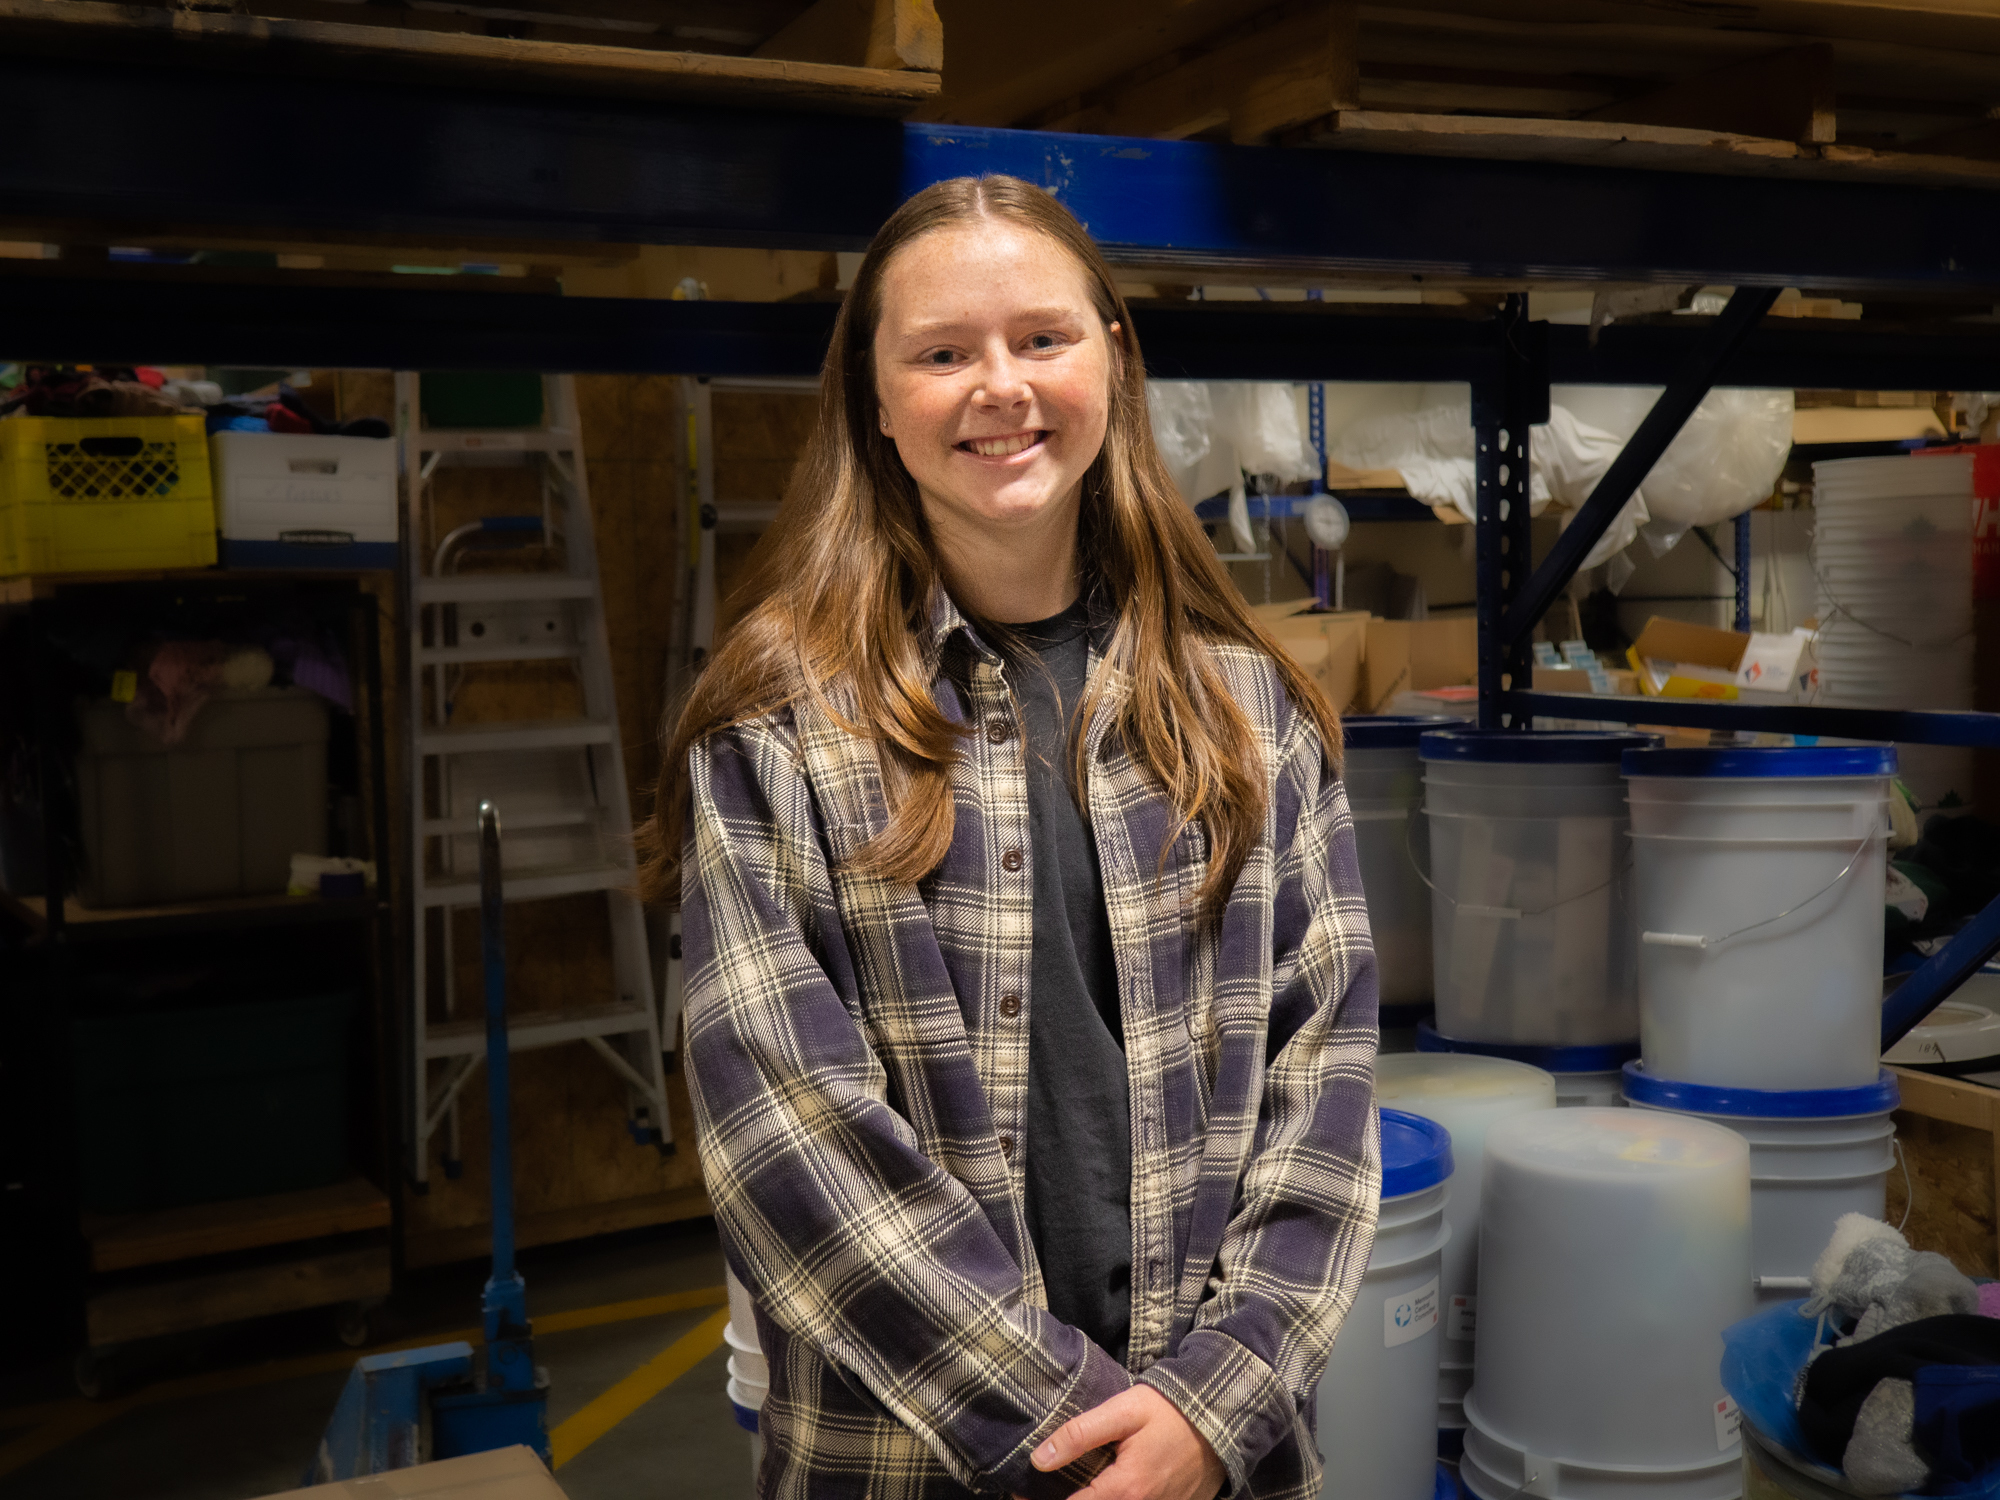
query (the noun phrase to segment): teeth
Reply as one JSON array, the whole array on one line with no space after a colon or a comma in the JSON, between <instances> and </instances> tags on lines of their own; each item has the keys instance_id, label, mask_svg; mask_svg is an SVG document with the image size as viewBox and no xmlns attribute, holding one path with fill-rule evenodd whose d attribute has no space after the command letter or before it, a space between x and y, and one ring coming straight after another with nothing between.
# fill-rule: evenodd
<instances>
[{"instance_id":1,"label":"teeth","mask_svg":"<svg viewBox=\"0 0 2000 1500\"><path fill-rule=\"evenodd\" d=\"M981 456L1007 456L1024 450L1039 440L1040 432L1027 432L1012 437L983 440L970 440L967 445L973 452Z\"/></svg>"}]
</instances>

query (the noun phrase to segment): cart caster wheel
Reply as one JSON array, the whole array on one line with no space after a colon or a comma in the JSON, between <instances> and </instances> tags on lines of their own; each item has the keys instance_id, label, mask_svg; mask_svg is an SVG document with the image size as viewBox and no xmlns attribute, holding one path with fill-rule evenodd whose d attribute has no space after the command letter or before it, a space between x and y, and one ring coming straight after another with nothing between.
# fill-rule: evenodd
<instances>
[{"instance_id":1,"label":"cart caster wheel","mask_svg":"<svg viewBox=\"0 0 2000 1500\"><path fill-rule=\"evenodd\" d=\"M337 1311L335 1331L340 1343L350 1349L364 1348L374 1340L375 1309L360 1302L351 1302L341 1306Z\"/></svg>"},{"instance_id":2,"label":"cart caster wheel","mask_svg":"<svg viewBox=\"0 0 2000 1500\"><path fill-rule=\"evenodd\" d=\"M108 1350L85 1347L76 1354L72 1366L73 1379L77 1390L85 1398L94 1401L106 1399L115 1393L115 1381Z\"/></svg>"}]
</instances>

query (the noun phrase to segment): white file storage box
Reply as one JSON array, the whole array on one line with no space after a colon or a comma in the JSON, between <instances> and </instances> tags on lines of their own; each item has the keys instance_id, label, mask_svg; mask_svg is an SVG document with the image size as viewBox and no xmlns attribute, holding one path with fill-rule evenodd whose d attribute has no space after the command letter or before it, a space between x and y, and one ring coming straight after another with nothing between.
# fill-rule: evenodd
<instances>
[{"instance_id":1,"label":"white file storage box","mask_svg":"<svg viewBox=\"0 0 2000 1500\"><path fill-rule=\"evenodd\" d=\"M392 568L397 560L396 448L393 441L373 438L224 431L209 437L221 534L220 560L227 567Z\"/></svg>"}]
</instances>

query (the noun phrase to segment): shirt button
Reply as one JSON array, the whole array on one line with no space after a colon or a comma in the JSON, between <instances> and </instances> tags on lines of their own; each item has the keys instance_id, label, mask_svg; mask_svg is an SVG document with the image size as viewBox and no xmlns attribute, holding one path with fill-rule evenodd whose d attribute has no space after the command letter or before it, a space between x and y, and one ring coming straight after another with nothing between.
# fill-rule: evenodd
<instances>
[{"instance_id":1,"label":"shirt button","mask_svg":"<svg viewBox=\"0 0 2000 1500\"><path fill-rule=\"evenodd\" d=\"M1004 1157L1011 1160L1015 1146L1015 1138L1011 1135L1004 1134L999 1136L999 1145Z\"/></svg>"},{"instance_id":2,"label":"shirt button","mask_svg":"<svg viewBox=\"0 0 2000 1500\"><path fill-rule=\"evenodd\" d=\"M1009 993L1001 998L1000 1005L1000 1011L1003 1016L1010 1019L1017 1017L1021 1008L1021 1003L1018 995Z\"/></svg>"},{"instance_id":3,"label":"shirt button","mask_svg":"<svg viewBox=\"0 0 2000 1500\"><path fill-rule=\"evenodd\" d=\"M1016 848L1007 850L1004 854L1001 862L1003 869L1009 872L1018 872L1023 866L1023 857L1021 851Z\"/></svg>"},{"instance_id":4,"label":"shirt button","mask_svg":"<svg viewBox=\"0 0 2000 1500\"><path fill-rule=\"evenodd\" d=\"M1005 716L995 714L988 719L986 727L986 735L991 744L998 745L1005 743L1012 736L1013 726Z\"/></svg>"}]
</instances>

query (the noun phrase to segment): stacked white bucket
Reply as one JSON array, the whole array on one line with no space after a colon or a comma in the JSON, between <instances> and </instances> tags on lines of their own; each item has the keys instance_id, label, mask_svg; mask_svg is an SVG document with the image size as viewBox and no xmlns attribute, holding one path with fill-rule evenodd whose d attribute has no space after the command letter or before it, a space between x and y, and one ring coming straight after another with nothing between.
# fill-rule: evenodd
<instances>
[{"instance_id":1,"label":"stacked white bucket","mask_svg":"<svg viewBox=\"0 0 2000 1500\"><path fill-rule=\"evenodd\" d=\"M732 1270L724 1268L730 1316L723 1333L730 1352L727 1362L726 1392L738 1425L751 1434L751 1472L754 1486L761 1465L763 1444L758 1419L769 1388L768 1366L759 1344L752 1298Z\"/></svg>"},{"instance_id":2,"label":"stacked white bucket","mask_svg":"<svg viewBox=\"0 0 2000 1500\"><path fill-rule=\"evenodd\" d=\"M1892 709L1969 709L1973 707L1973 528L1975 516L1973 455L1965 453L1864 458L1825 462L1814 465L1814 528L1810 554L1817 579L1819 632L1817 704L1832 706ZM1969 802L1972 751L1956 747L1906 746L1900 775L1925 806L1935 806L1952 793Z\"/></svg>"},{"instance_id":3,"label":"stacked white bucket","mask_svg":"<svg viewBox=\"0 0 2000 1500\"><path fill-rule=\"evenodd\" d=\"M1420 1050L1480 1053L1523 1062L1556 1074L1559 1105L1614 1105L1623 1096L1619 1068L1638 1053L1639 1028L1627 815L1619 762L1624 751L1658 744L1656 736L1626 732L1524 732L1459 728L1425 732L1420 741L1429 837L1436 1021L1418 1034Z\"/></svg>"},{"instance_id":4,"label":"stacked white bucket","mask_svg":"<svg viewBox=\"0 0 2000 1500\"><path fill-rule=\"evenodd\" d=\"M1473 1379L1478 1286L1479 1220L1486 1135L1492 1125L1513 1115L1556 1108L1555 1080L1548 1073L1521 1063L1469 1054L1432 1053L1383 1056L1377 1064L1377 1095L1381 1103L1436 1122L1450 1133L1454 1168L1447 1187L1444 1212L1449 1237L1441 1252L1439 1374L1437 1389L1437 1450L1439 1457L1456 1461L1462 1449L1465 1421L1462 1404Z\"/></svg>"},{"instance_id":5,"label":"stacked white bucket","mask_svg":"<svg viewBox=\"0 0 2000 1500\"><path fill-rule=\"evenodd\" d=\"M1478 1335L1459 1478L1477 1500L1513 1500L1526 1494L1552 1500L1736 1500L1741 1493L1740 1448L1733 1409L1720 1384L1721 1329L1749 1314L1749 1148L1738 1134L1702 1120L1646 1111L1591 1108L1530 1111L1498 1121L1487 1131L1480 1219Z\"/></svg>"},{"instance_id":6,"label":"stacked white bucket","mask_svg":"<svg viewBox=\"0 0 2000 1500\"><path fill-rule=\"evenodd\" d=\"M1384 1052L1408 1052L1414 1043L1415 1027L1431 1011L1433 962L1430 894L1418 869L1413 840L1424 797L1422 764L1417 754L1421 733L1455 722L1445 716L1356 716L1343 719L1344 778L1355 831L1356 849L1377 964L1379 1008Z\"/></svg>"},{"instance_id":7,"label":"stacked white bucket","mask_svg":"<svg viewBox=\"0 0 2000 1500\"><path fill-rule=\"evenodd\" d=\"M1319 1449L1335 1457L1328 1471L1328 1493L1382 1500L1432 1500L1438 1489L1436 1411L1441 1323L1442 1255L1453 1233L1446 1221L1447 1192L1455 1169L1451 1135L1438 1123L1401 1110L1381 1109L1382 1198L1374 1245L1357 1296L1340 1331L1319 1386L1317 1424Z\"/></svg>"},{"instance_id":8,"label":"stacked white bucket","mask_svg":"<svg viewBox=\"0 0 2000 1500\"><path fill-rule=\"evenodd\" d=\"M1764 1302L1804 1296L1811 1264L1844 1211L1881 1217L1893 1150L1894 1080L1879 1064L1886 838L1896 751L1882 746L1641 750L1624 756L1632 816L1643 1060L1625 1070L1628 1103L1718 1121L1745 1137L1752 1152L1755 1289Z\"/></svg>"}]
</instances>

